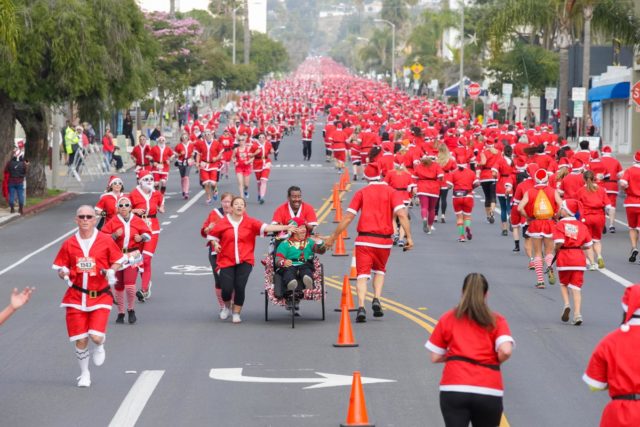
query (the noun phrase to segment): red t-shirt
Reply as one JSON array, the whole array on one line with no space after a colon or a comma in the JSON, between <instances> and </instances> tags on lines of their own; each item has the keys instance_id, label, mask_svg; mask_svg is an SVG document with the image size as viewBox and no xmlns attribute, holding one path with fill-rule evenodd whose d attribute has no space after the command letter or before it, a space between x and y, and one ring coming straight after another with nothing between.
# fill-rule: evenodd
<instances>
[{"instance_id":1,"label":"red t-shirt","mask_svg":"<svg viewBox=\"0 0 640 427\"><path fill-rule=\"evenodd\" d=\"M493 365L499 365L497 350L502 343L509 342L514 342L506 319L499 314L494 312L497 327L490 331L482 327L475 322L466 317L456 318L455 308L445 313L439 320L434 330L426 344L426 348L439 355L466 357L482 364ZM446 362L440 384L440 391L466 392L485 395L502 396L504 391L501 372L465 361L454 360Z\"/></svg>"},{"instance_id":2,"label":"red t-shirt","mask_svg":"<svg viewBox=\"0 0 640 427\"><path fill-rule=\"evenodd\" d=\"M209 232L208 239L218 241L221 247L221 250L217 258L217 269L230 267L245 262L251 265L255 264L255 258L254 254L256 237L265 233L266 224L258 220L246 215L237 223L230 219L229 214L216 223L213 229Z\"/></svg>"}]
</instances>

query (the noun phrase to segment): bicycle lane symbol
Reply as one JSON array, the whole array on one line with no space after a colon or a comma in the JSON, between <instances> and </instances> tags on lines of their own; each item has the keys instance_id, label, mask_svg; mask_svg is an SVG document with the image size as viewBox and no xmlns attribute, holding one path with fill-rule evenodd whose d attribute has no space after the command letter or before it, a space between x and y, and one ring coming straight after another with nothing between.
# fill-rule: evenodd
<instances>
[{"instance_id":1,"label":"bicycle lane symbol","mask_svg":"<svg viewBox=\"0 0 640 427\"><path fill-rule=\"evenodd\" d=\"M212 274L212 268L209 266L182 265L181 265L171 266L171 271L164 272L165 275L174 275L197 276L203 276Z\"/></svg>"}]
</instances>

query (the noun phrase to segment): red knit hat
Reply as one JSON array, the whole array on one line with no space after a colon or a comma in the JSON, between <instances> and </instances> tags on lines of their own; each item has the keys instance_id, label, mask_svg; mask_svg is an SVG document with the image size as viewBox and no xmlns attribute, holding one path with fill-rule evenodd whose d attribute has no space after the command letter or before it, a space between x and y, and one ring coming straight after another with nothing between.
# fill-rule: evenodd
<instances>
[{"instance_id":1,"label":"red knit hat","mask_svg":"<svg viewBox=\"0 0 640 427\"><path fill-rule=\"evenodd\" d=\"M634 162L639 163L640 163L640 150L638 151L634 154Z\"/></svg>"},{"instance_id":2,"label":"red knit hat","mask_svg":"<svg viewBox=\"0 0 640 427\"><path fill-rule=\"evenodd\" d=\"M612 149L611 146L606 145L604 146L603 146L601 151L602 151L603 154L610 154L612 153Z\"/></svg>"},{"instance_id":3,"label":"red knit hat","mask_svg":"<svg viewBox=\"0 0 640 427\"><path fill-rule=\"evenodd\" d=\"M572 162L572 169L576 171L577 171L581 170L584 166L584 162L578 158L574 158Z\"/></svg>"},{"instance_id":4,"label":"red knit hat","mask_svg":"<svg viewBox=\"0 0 640 427\"><path fill-rule=\"evenodd\" d=\"M536 183L540 183L538 184L544 183L548 181L548 175L546 170L541 168L537 170L536 169L535 175L534 175Z\"/></svg>"},{"instance_id":5,"label":"red knit hat","mask_svg":"<svg viewBox=\"0 0 640 427\"><path fill-rule=\"evenodd\" d=\"M628 332L630 328L629 321L635 316L640 317L640 285L636 284L628 287L623 295L622 300L622 307L626 314L625 315L624 321L620 328L624 332Z\"/></svg>"},{"instance_id":6,"label":"red knit hat","mask_svg":"<svg viewBox=\"0 0 640 427\"><path fill-rule=\"evenodd\" d=\"M363 174L364 178L368 180L378 180L381 178L379 168L377 164L378 163L369 163L365 168Z\"/></svg>"},{"instance_id":7,"label":"red knit hat","mask_svg":"<svg viewBox=\"0 0 640 427\"><path fill-rule=\"evenodd\" d=\"M582 203L578 200L574 199L565 199L562 203L562 209L563 209L568 212L571 216L575 216L577 213L582 211L582 207L583 207Z\"/></svg>"}]
</instances>

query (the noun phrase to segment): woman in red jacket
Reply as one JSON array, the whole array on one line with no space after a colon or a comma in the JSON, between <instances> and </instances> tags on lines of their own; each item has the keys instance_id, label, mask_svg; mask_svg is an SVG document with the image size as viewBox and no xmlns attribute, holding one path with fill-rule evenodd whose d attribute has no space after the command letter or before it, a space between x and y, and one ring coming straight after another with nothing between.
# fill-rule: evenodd
<instances>
[{"instance_id":1,"label":"woman in red jacket","mask_svg":"<svg viewBox=\"0 0 640 427\"><path fill-rule=\"evenodd\" d=\"M605 212L609 209L610 205L609 199L604 188L596 183L595 174L590 170L586 170L583 175L585 182L585 186L579 189L577 193L577 198L582 204L584 208L582 219L591 234L594 248L587 251L587 255L589 262L589 269L593 271L597 269L594 260L594 251L598 268L605 268L605 264L602 255L602 248L601 241L606 222Z\"/></svg>"},{"instance_id":2,"label":"woman in red jacket","mask_svg":"<svg viewBox=\"0 0 640 427\"><path fill-rule=\"evenodd\" d=\"M436 157L435 153L429 152L423 156L418 164L414 166L414 176L417 182L417 195L420 201L421 213L423 221L423 231L430 235L435 218L435 207L440 195L440 189L444 176L444 172L440 165L435 161Z\"/></svg>"},{"instance_id":3,"label":"woman in red jacket","mask_svg":"<svg viewBox=\"0 0 640 427\"><path fill-rule=\"evenodd\" d=\"M432 352L431 359L433 363L445 363L440 385L440 406L446 427L468 426L470 422L475 427L494 427L500 425L503 409L503 386L500 365L511 357L514 342L506 319L498 313L491 311L486 302L488 283L485 277L479 273L470 273L465 277L459 304L441 316L425 347Z\"/></svg>"},{"instance_id":4,"label":"woman in red jacket","mask_svg":"<svg viewBox=\"0 0 640 427\"><path fill-rule=\"evenodd\" d=\"M222 292L222 298L225 306L220 313L220 317L223 321L228 318L230 311L231 298L233 294L234 304L232 318L233 323L241 323L240 315L245 298L245 288L251 271L255 261L254 254L256 237L270 232L293 231L297 227L293 225L268 225L258 220L245 215L246 203L242 197L237 196L232 199L231 206L231 212L219 221L208 234L208 239L213 241L213 246L217 254L217 266Z\"/></svg>"}]
</instances>

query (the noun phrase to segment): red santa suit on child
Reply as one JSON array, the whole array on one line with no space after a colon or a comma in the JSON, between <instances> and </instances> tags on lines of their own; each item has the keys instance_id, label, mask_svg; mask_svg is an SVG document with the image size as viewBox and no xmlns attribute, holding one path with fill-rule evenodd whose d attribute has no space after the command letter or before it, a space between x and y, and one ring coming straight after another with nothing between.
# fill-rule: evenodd
<instances>
[{"instance_id":1,"label":"red santa suit on child","mask_svg":"<svg viewBox=\"0 0 640 427\"><path fill-rule=\"evenodd\" d=\"M166 145L165 138L161 135L158 139L158 144L153 147L150 151L150 155L153 173L154 181L159 187L160 191L164 194L167 184L170 167L170 162L174 155L173 149Z\"/></svg>"},{"instance_id":2,"label":"red santa suit on child","mask_svg":"<svg viewBox=\"0 0 640 427\"><path fill-rule=\"evenodd\" d=\"M559 281L561 285L571 289L582 290L584 272L586 269L586 257L583 250L593 245L592 237L588 229L583 222L576 219L575 216L578 212L582 213L583 210L580 202L574 199L563 200L562 209L571 215L563 218L557 222L553 234L554 243L561 246L558 251L556 264L559 275Z\"/></svg>"}]
</instances>

